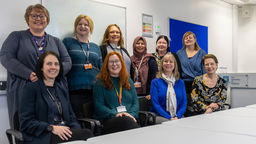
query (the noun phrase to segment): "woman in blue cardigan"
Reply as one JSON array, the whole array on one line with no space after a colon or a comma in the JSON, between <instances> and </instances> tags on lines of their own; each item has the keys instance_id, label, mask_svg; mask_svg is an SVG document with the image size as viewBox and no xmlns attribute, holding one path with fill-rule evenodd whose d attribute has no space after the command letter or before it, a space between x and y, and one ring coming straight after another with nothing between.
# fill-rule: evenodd
<instances>
[{"instance_id":1,"label":"woman in blue cardigan","mask_svg":"<svg viewBox=\"0 0 256 144\"><path fill-rule=\"evenodd\" d=\"M156 118L156 123L161 123L165 121L172 120L181 119L186 110L186 107L187 103L185 86L183 80L180 79L180 76L178 70L178 66L175 58L173 54L169 53L167 53L163 58L160 65L160 69L157 75L157 78L152 81L151 86L151 94L152 108L151 106L152 111L157 113L158 115Z\"/></svg>"},{"instance_id":2,"label":"woman in blue cardigan","mask_svg":"<svg viewBox=\"0 0 256 144\"><path fill-rule=\"evenodd\" d=\"M63 75L63 67L57 54L53 52L49 51L42 54L39 59L35 71L37 76L39 80L33 83L29 83L25 86L21 95L19 107L19 112L20 131L22 132L25 144L42 144L59 143L68 141L79 140L85 140L93 135L90 130L82 129L76 119L69 102L69 98L68 94L64 88L58 83Z\"/></svg>"}]
</instances>

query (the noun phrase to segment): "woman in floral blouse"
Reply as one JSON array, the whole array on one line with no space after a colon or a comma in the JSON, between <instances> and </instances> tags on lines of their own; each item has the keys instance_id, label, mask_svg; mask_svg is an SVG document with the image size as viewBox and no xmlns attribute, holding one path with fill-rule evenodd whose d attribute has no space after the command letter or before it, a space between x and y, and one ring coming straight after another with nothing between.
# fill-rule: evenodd
<instances>
[{"instance_id":1,"label":"woman in floral blouse","mask_svg":"<svg viewBox=\"0 0 256 144\"><path fill-rule=\"evenodd\" d=\"M193 104L193 112L196 114L201 114L205 113L206 114L211 113L215 111L222 110L224 109L224 104L226 100L227 96L227 85L224 79L217 75L216 71L218 67L218 61L216 57L212 54L208 54L203 57L203 64L206 71L206 74L204 74L195 78L193 83L192 88L191 96Z\"/></svg>"}]
</instances>

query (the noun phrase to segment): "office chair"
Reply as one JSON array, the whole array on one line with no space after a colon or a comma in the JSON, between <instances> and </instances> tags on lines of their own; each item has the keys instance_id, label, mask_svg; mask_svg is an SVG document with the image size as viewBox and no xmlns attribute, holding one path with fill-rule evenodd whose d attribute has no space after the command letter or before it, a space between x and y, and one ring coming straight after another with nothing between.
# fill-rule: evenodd
<instances>
[{"instance_id":1,"label":"office chair","mask_svg":"<svg viewBox=\"0 0 256 144\"><path fill-rule=\"evenodd\" d=\"M156 121L156 114L154 112L150 112L151 102L151 100L146 99L145 96L140 97L138 99L140 108L138 109L140 110L139 113L139 123L141 127L150 125L154 125Z\"/></svg>"},{"instance_id":2,"label":"office chair","mask_svg":"<svg viewBox=\"0 0 256 144\"><path fill-rule=\"evenodd\" d=\"M23 140L23 138L22 134L19 130L19 123L18 116L18 112L15 112L13 120L14 128L15 129L7 129L6 132L7 137L9 142L9 144L15 144L13 143L18 144L22 144ZM14 136L14 140L13 138Z\"/></svg>"}]
</instances>

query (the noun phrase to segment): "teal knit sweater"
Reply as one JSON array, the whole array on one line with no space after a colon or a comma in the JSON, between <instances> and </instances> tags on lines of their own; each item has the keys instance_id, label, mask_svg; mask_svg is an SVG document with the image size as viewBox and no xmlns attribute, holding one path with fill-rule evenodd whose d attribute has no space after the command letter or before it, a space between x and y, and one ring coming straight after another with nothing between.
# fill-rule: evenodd
<instances>
[{"instance_id":1,"label":"teal knit sweater","mask_svg":"<svg viewBox=\"0 0 256 144\"><path fill-rule=\"evenodd\" d=\"M101 80L97 80L93 88L94 106L94 118L99 120L102 121L102 120L114 117L118 113L116 108L121 105L120 104L115 89L116 88L119 94L119 78L111 78L112 82L113 83L115 88L108 90L103 86L103 82ZM129 77L129 81L131 85L131 89L129 90L126 89L122 89L122 105L126 107L127 113L131 114L132 116L136 118L138 117L139 107L136 91L134 85L134 84L130 78Z\"/></svg>"}]
</instances>

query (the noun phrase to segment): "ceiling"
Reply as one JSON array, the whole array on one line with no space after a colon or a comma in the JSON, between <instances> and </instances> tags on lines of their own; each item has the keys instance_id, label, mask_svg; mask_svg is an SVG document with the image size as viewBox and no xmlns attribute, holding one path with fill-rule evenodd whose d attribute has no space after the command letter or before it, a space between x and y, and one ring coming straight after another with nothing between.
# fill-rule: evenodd
<instances>
[{"instance_id":1,"label":"ceiling","mask_svg":"<svg viewBox=\"0 0 256 144\"><path fill-rule=\"evenodd\" d=\"M256 0L220 0L230 4L235 5L256 5Z\"/></svg>"}]
</instances>

